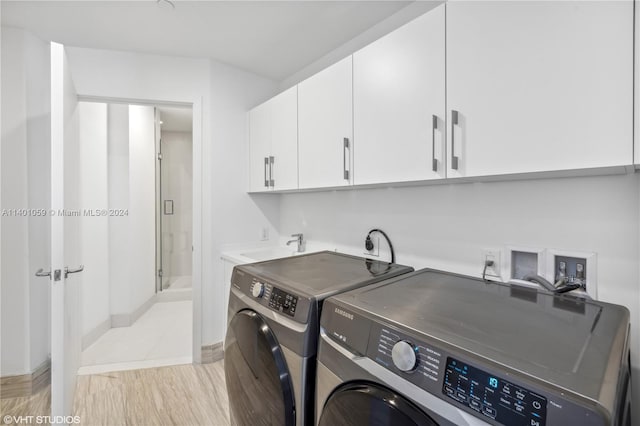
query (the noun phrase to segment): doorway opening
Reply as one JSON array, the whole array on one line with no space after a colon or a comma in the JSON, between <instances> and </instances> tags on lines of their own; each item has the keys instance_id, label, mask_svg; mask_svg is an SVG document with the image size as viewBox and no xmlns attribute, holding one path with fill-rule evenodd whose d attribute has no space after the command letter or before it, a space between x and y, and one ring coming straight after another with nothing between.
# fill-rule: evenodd
<instances>
[{"instance_id":1,"label":"doorway opening","mask_svg":"<svg viewBox=\"0 0 640 426\"><path fill-rule=\"evenodd\" d=\"M113 371L192 363L194 318L192 287L193 172L192 107L94 102L79 103L82 208L108 212L106 216L83 217L82 248L87 273L81 293L82 350L80 374L93 374Z\"/></svg>"},{"instance_id":2,"label":"doorway opening","mask_svg":"<svg viewBox=\"0 0 640 426\"><path fill-rule=\"evenodd\" d=\"M156 253L157 275L156 292L171 292L174 300L181 294L190 297L192 286L192 239L193 195L192 134L192 108L170 107L155 107L157 160L156 167Z\"/></svg>"}]
</instances>

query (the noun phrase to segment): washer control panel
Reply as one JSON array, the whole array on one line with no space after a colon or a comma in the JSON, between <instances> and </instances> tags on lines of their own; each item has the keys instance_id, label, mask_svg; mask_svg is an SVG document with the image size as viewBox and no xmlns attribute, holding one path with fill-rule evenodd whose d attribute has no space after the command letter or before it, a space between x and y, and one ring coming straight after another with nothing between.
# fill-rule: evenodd
<instances>
[{"instance_id":1,"label":"washer control panel","mask_svg":"<svg viewBox=\"0 0 640 426\"><path fill-rule=\"evenodd\" d=\"M418 341L409 336L390 327L375 324L370 335L368 357L386 368L398 373L404 373L403 377L420 387L431 386L439 381L442 375L442 364L444 363L441 351L434 347Z\"/></svg>"},{"instance_id":2,"label":"washer control panel","mask_svg":"<svg viewBox=\"0 0 640 426\"><path fill-rule=\"evenodd\" d=\"M447 357L442 393L448 397L495 421L505 425L540 426L545 426L546 422L547 398L536 393L451 357Z\"/></svg>"},{"instance_id":3,"label":"washer control panel","mask_svg":"<svg viewBox=\"0 0 640 426\"><path fill-rule=\"evenodd\" d=\"M457 402L479 417L493 424L520 426L545 426L547 422L548 399L539 393L507 380L499 376L465 362L438 347L429 344L403 332L390 325L372 324L367 355L372 360L421 388L429 391L436 395L440 393L440 398Z\"/></svg>"}]
</instances>

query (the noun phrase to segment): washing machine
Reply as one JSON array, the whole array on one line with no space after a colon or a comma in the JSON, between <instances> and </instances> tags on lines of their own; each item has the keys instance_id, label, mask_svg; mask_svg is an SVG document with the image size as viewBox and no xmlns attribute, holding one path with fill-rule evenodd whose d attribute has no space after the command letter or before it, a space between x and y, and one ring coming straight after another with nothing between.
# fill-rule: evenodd
<instances>
[{"instance_id":1,"label":"washing machine","mask_svg":"<svg viewBox=\"0 0 640 426\"><path fill-rule=\"evenodd\" d=\"M389 425L449 425L576 426L630 425L629 311L621 306L578 298L569 294L557 295L431 270L422 270L369 287L335 296L325 301L321 321L317 378L317 424L322 426Z\"/></svg>"},{"instance_id":2,"label":"washing machine","mask_svg":"<svg viewBox=\"0 0 640 426\"><path fill-rule=\"evenodd\" d=\"M226 382L229 398L232 425L308 425L314 422L314 397L317 347L319 328L319 317L324 299L336 294L371 284L413 271L410 267L326 251L251 264L236 266L232 274L228 313L228 326L225 340L224 361Z\"/></svg>"}]
</instances>

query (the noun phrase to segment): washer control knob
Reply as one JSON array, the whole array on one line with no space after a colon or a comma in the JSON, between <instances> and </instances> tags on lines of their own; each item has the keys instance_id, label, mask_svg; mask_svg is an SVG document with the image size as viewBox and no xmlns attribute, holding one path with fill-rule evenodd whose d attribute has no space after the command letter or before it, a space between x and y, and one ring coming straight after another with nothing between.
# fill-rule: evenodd
<instances>
[{"instance_id":1,"label":"washer control knob","mask_svg":"<svg viewBox=\"0 0 640 426\"><path fill-rule=\"evenodd\" d=\"M253 286L252 291L252 295L256 298L260 298L263 296L264 292L264 284L259 282L256 282Z\"/></svg>"},{"instance_id":2,"label":"washer control knob","mask_svg":"<svg viewBox=\"0 0 640 426\"><path fill-rule=\"evenodd\" d=\"M414 369L417 365L416 348L410 343L406 341L399 341L392 347L392 359L395 366L402 371L408 372Z\"/></svg>"}]
</instances>

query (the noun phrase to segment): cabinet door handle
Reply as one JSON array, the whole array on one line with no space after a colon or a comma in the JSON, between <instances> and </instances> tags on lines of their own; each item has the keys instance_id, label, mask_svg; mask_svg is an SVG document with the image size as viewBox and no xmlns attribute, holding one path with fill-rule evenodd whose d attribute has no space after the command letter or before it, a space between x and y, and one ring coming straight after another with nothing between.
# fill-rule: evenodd
<instances>
[{"instance_id":1,"label":"cabinet door handle","mask_svg":"<svg viewBox=\"0 0 640 426\"><path fill-rule=\"evenodd\" d=\"M273 172L274 158L275 157L271 156L269 158L269 183L271 187L274 187L275 185L275 181L273 178Z\"/></svg>"},{"instance_id":2,"label":"cabinet door handle","mask_svg":"<svg viewBox=\"0 0 640 426\"><path fill-rule=\"evenodd\" d=\"M454 171L458 169L458 162L459 158L455 154L455 134L454 129L456 125L458 125L459 112L455 110L452 110L451 131L451 167Z\"/></svg>"},{"instance_id":3,"label":"cabinet door handle","mask_svg":"<svg viewBox=\"0 0 640 426\"><path fill-rule=\"evenodd\" d=\"M267 168L269 164L269 159L268 157L264 157L264 185L265 187L269 187L269 179L267 176Z\"/></svg>"},{"instance_id":4,"label":"cabinet door handle","mask_svg":"<svg viewBox=\"0 0 640 426\"><path fill-rule=\"evenodd\" d=\"M346 153L349 148L349 138L344 138L343 141L343 173L344 171L343 177L345 180L349 180L350 176L349 171L347 168Z\"/></svg>"},{"instance_id":5,"label":"cabinet door handle","mask_svg":"<svg viewBox=\"0 0 640 426\"><path fill-rule=\"evenodd\" d=\"M432 115L432 168L433 172L437 172L438 170L438 161L435 154L435 132L437 129L437 125L438 119L436 115Z\"/></svg>"}]
</instances>

